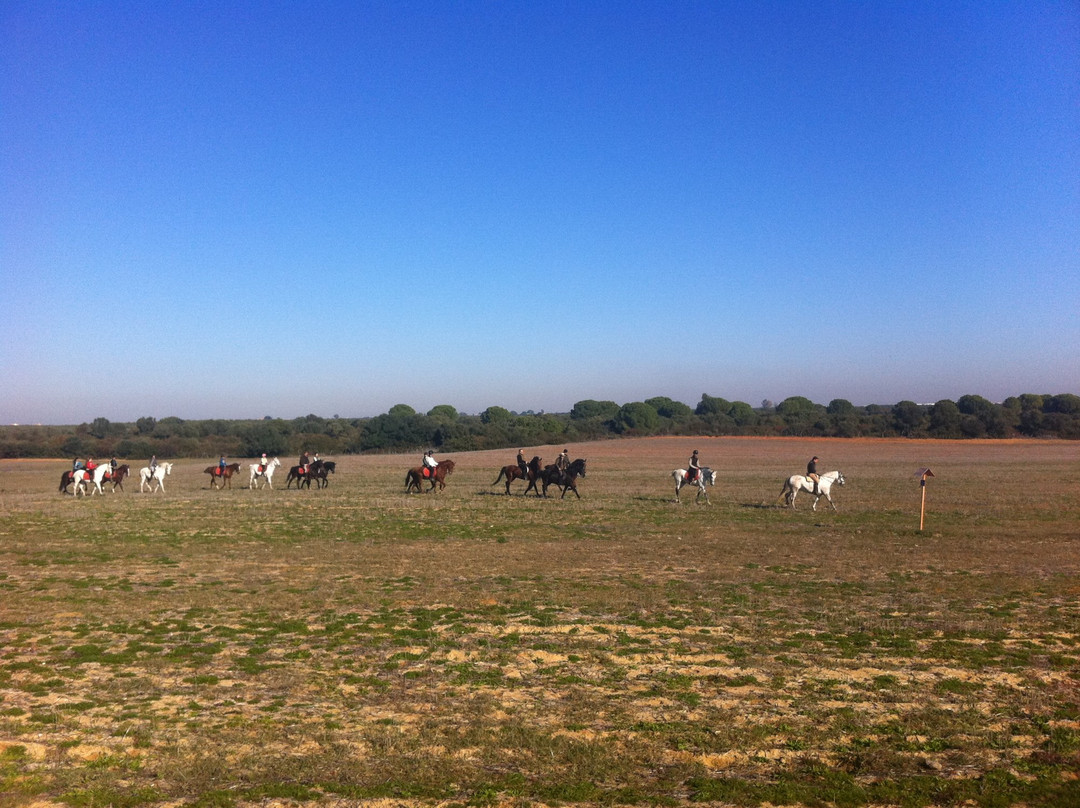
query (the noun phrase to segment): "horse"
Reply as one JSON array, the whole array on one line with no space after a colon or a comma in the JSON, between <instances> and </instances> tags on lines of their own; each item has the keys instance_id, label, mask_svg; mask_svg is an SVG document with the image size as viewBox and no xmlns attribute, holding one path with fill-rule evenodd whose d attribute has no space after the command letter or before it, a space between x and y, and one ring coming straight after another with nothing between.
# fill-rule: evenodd
<instances>
[{"instance_id":1,"label":"horse","mask_svg":"<svg viewBox=\"0 0 1080 808\"><path fill-rule=\"evenodd\" d=\"M405 480L406 492L410 492L414 489L419 494L422 490L422 481L427 480L431 483L428 492L434 491L437 485L441 491L445 486L445 477L453 472L455 465L453 460L442 460L427 476L424 472L425 466L416 467L408 470Z\"/></svg>"},{"instance_id":2,"label":"horse","mask_svg":"<svg viewBox=\"0 0 1080 808\"><path fill-rule=\"evenodd\" d=\"M318 487L324 488L329 486L328 475L336 473L336 461L318 461L313 464L309 470L309 486L311 478L314 478Z\"/></svg>"},{"instance_id":3,"label":"horse","mask_svg":"<svg viewBox=\"0 0 1080 808\"><path fill-rule=\"evenodd\" d=\"M282 463L276 456L264 466L260 463L254 463L249 465L250 472L249 489L254 488L255 481L260 477L265 479L265 485L268 485L272 490L272 478L274 471Z\"/></svg>"},{"instance_id":4,"label":"horse","mask_svg":"<svg viewBox=\"0 0 1080 808\"><path fill-rule=\"evenodd\" d=\"M171 474L173 463L159 463L153 473L149 467L143 467L140 471L140 492L143 492L145 487L149 485L151 488L151 493L158 491L164 492L164 488L163 481L165 476ZM157 485L157 489L152 486L155 481Z\"/></svg>"},{"instance_id":5,"label":"horse","mask_svg":"<svg viewBox=\"0 0 1080 808\"><path fill-rule=\"evenodd\" d=\"M580 494L576 488L575 477L586 477L586 459L578 458L570 463L564 473L554 465L548 465L540 472L539 477L542 483L543 496L547 498L547 490L550 485L554 485L563 489L560 498L564 497L567 490L573 490L580 500ZM531 485L535 491L535 480Z\"/></svg>"},{"instance_id":6,"label":"horse","mask_svg":"<svg viewBox=\"0 0 1080 808\"><path fill-rule=\"evenodd\" d=\"M92 482L95 488L91 489L91 495L98 493L104 495L102 484L108 482L112 482L113 486L112 490L115 491L118 486L123 490L122 482L129 472L129 466L125 464L118 466L114 472L110 464L103 464L96 467L92 473ZM86 483L85 478L81 484L85 489ZM76 490L78 494L79 483L77 483Z\"/></svg>"},{"instance_id":7,"label":"horse","mask_svg":"<svg viewBox=\"0 0 1080 808\"><path fill-rule=\"evenodd\" d=\"M794 475L786 480L778 499L785 499L785 504L789 505L794 511L796 495L800 491L805 491L814 497L812 509L816 511L816 506L820 498L824 496L835 512L837 509L830 495L830 490L833 484L844 485L846 481L841 471L836 470L820 475L818 487L820 493L813 495L814 485L813 480L803 475Z\"/></svg>"},{"instance_id":8,"label":"horse","mask_svg":"<svg viewBox=\"0 0 1080 808\"><path fill-rule=\"evenodd\" d=\"M695 499L695 503L704 497L707 504L710 504L706 484L711 485L715 485L715 479L716 475L712 469L707 467L701 467L697 476L693 481L687 479L688 473L685 469L673 469L672 476L675 482L675 487L676 501L680 503L679 493L682 487L686 485L696 485L699 489Z\"/></svg>"},{"instance_id":9,"label":"horse","mask_svg":"<svg viewBox=\"0 0 1080 808\"><path fill-rule=\"evenodd\" d=\"M67 470L62 473L59 486L59 492L65 494L69 493L67 489L73 483L76 472L72 470Z\"/></svg>"},{"instance_id":10,"label":"horse","mask_svg":"<svg viewBox=\"0 0 1080 808\"><path fill-rule=\"evenodd\" d=\"M213 465L206 468L203 472L210 475L210 483L212 489L219 489L218 482L221 482L220 488L223 489L227 486L231 489L231 477L239 472L241 467L241 463L235 462L231 464L227 464L223 469L220 465Z\"/></svg>"},{"instance_id":11,"label":"horse","mask_svg":"<svg viewBox=\"0 0 1080 808\"><path fill-rule=\"evenodd\" d=\"M112 491L115 492L118 488L123 492L123 481L130 473L130 468L128 464L122 464L117 467L115 471L106 475L105 480L112 483Z\"/></svg>"},{"instance_id":12,"label":"horse","mask_svg":"<svg viewBox=\"0 0 1080 808\"><path fill-rule=\"evenodd\" d=\"M500 471L495 481L490 485L496 485L505 477L505 482L506 494L510 496L510 483L517 479L524 479L530 482L535 488L535 482L542 469L542 461L539 456L535 456L528 463L524 472L517 464L504 466Z\"/></svg>"},{"instance_id":13,"label":"horse","mask_svg":"<svg viewBox=\"0 0 1080 808\"><path fill-rule=\"evenodd\" d=\"M71 473L70 482L74 484L73 496L87 495L87 488L90 488L90 495L97 493L104 494L100 483L109 467L105 465L99 465L91 469L81 468Z\"/></svg>"}]
</instances>

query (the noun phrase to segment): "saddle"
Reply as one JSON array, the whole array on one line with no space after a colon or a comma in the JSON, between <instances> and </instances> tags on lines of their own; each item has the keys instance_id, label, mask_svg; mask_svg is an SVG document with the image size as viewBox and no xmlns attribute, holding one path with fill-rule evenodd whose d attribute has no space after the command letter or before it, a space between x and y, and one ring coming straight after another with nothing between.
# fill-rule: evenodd
<instances>
[{"instance_id":1,"label":"saddle","mask_svg":"<svg viewBox=\"0 0 1080 808\"><path fill-rule=\"evenodd\" d=\"M214 469L213 474L215 476L223 476L224 474L224 470L223 468L219 466Z\"/></svg>"},{"instance_id":2,"label":"saddle","mask_svg":"<svg viewBox=\"0 0 1080 808\"><path fill-rule=\"evenodd\" d=\"M431 467L425 465L421 467L421 476L425 479L429 479L433 477L435 473L435 468Z\"/></svg>"},{"instance_id":3,"label":"saddle","mask_svg":"<svg viewBox=\"0 0 1080 808\"><path fill-rule=\"evenodd\" d=\"M259 474L261 474L265 473L266 467L266 466L260 464L257 470Z\"/></svg>"},{"instance_id":4,"label":"saddle","mask_svg":"<svg viewBox=\"0 0 1080 808\"><path fill-rule=\"evenodd\" d=\"M697 479L700 473L701 472L697 469L692 468L688 470L686 478L687 482L696 482Z\"/></svg>"}]
</instances>

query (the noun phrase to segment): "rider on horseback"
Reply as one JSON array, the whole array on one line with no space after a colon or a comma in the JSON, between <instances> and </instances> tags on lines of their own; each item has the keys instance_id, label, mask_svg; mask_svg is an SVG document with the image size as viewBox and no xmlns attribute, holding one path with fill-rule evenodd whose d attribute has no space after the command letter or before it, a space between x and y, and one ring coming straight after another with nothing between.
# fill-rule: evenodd
<instances>
[{"instance_id":1,"label":"rider on horseback","mask_svg":"<svg viewBox=\"0 0 1080 808\"><path fill-rule=\"evenodd\" d=\"M301 469L303 474L307 475L310 463L310 458L307 452L303 451L299 458L299 465Z\"/></svg>"},{"instance_id":2,"label":"rider on horseback","mask_svg":"<svg viewBox=\"0 0 1080 808\"><path fill-rule=\"evenodd\" d=\"M265 472L268 465L268 460L265 452L261 454L260 464L258 470L260 474Z\"/></svg>"},{"instance_id":3,"label":"rider on horseback","mask_svg":"<svg viewBox=\"0 0 1080 808\"><path fill-rule=\"evenodd\" d=\"M516 458L516 462L521 471L523 477L527 477L528 468L523 451L520 447Z\"/></svg>"},{"instance_id":4,"label":"rider on horseback","mask_svg":"<svg viewBox=\"0 0 1080 808\"><path fill-rule=\"evenodd\" d=\"M218 469L218 476L224 477L227 465L226 457L223 455L221 455L219 460ZM230 484L231 487L231 481Z\"/></svg>"},{"instance_id":5,"label":"rider on horseback","mask_svg":"<svg viewBox=\"0 0 1080 808\"><path fill-rule=\"evenodd\" d=\"M566 471L570 464L568 449L565 448L557 457L554 464L560 475L560 480L565 480L566 476Z\"/></svg>"},{"instance_id":6,"label":"rider on horseback","mask_svg":"<svg viewBox=\"0 0 1080 808\"><path fill-rule=\"evenodd\" d=\"M423 467L423 474L425 478L429 478L433 477L438 464L433 457L433 450L428 449L424 454L422 463Z\"/></svg>"},{"instance_id":7,"label":"rider on horseback","mask_svg":"<svg viewBox=\"0 0 1080 808\"><path fill-rule=\"evenodd\" d=\"M688 471L687 478L688 482L695 482L700 474L700 468L698 454L698 450L694 449L688 464Z\"/></svg>"},{"instance_id":8,"label":"rider on horseback","mask_svg":"<svg viewBox=\"0 0 1080 808\"><path fill-rule=\"evenodd\" d=\"M815 496L820 495L820 489L819 485L820 481L820 477L817 468L817 462L819 458L817 456L813 456L807 466L807 477L813 481L813 493Z\"/></svg>"}]
</instances>

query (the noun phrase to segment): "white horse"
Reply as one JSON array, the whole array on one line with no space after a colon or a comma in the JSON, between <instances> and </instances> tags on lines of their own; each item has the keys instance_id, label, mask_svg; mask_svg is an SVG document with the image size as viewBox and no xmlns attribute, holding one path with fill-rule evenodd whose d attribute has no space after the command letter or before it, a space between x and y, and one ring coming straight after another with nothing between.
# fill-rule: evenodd
<instances>
[{"instance_id":1,"label":"white horse","mask_svg":"<svg viewBox=\"0 0 1080 808\"><path fill-rule=\"evenodd\" d=\"M715 485L715 473L711 468L705 467L701 467L695 480L691 481L687 479L687 469L676 469L672 472L672 476L675 482L675 487L676 501L680 503L679 492L684 485L696 485L698 488L698 492L695 498L695 502L699 501L702 496L704 496L706 503L711 505L705 485Z\"/></svg>"},{"instance_id":2,"label":"white horse","mask_svg":"<svg viewBox=\"0 0 1080 808\"><path fill-rule=\"evenodd\" d=\"M88 486L90 487L90 495L99 494L105 495L101 485L111 468L109 464L105 463L97 466L92 470L80 469L72 481L75 486L73 495L78 496L79 494L86 495Z\"/></svg>"},{"instance_id":3,"label":"white horse","mask_svg":"<svg viewBox=\"0 0 1080 808\"><path fill-rule=\"evenodd\" d=\"M265 484L272 488L272 477L275 469L281 465L279 458L275 457L263 467L260 463L249 464L250 471L249 488L254 488L255 481L260 477L265 478Z\"/></svg>"},{"instance_id":4,"label":"white horse","mask_svg":"<svg viewBox=\"0 0 1080 808\"><path fill-rule=\"evenodd\" d=\"M150 486L152 493L156 491L164 492L164 488L163 481L165 476L171 474L173 463L159 463L153 473L149 467L143 467L140 471L140 492L142 492L146 486ZM155 481L157 485L157 488L152 487Z\"/></svg>"},{"instance_id":5,"label":"white horse","mask_svg":"<svg viewBox=\"0 0 1080 808\"><path fill-rule=\"evenodd\" d=\"M833 484L844 485L845 481L843 474L837 470L820 475L818 487L819 493L815 495L813 480L803 475L792 475L785 483L778 499L784 498L786 504L795 510L795 501L798 491L804 491L815 498L811 509L816 511L816 505L823 495L836 512L836 507L830 495L830 490Z\"/></svg>"}]
</instances>

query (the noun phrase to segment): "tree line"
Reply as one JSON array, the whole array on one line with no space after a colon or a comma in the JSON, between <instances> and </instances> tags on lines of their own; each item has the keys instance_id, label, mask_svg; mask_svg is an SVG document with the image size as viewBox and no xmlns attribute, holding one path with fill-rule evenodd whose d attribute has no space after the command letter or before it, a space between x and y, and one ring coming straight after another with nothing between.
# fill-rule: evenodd
<instances>
[{"instance_id":1,"label":"tree line","mask_svg":"<svg viewBox=\"0 0 1080 808\"><path fill-rule=\"evenodd\" d=\"M0 457L206 457L210 456L251 457L262 454L290 456L305 451L323 454L395 453L430 448L443 453L564 443L628 436L703 435L938 438L943 439L1029 437L1080 440L1080 396L1023 394L995 403L975 394L925 405L906 400L890 405L857 406L841 398L822 405L796 395L775 404L766 400L758 406L703 394L695 408L663 396L621 405L613 401L588 399L577 402L568 413L516 412L494 405L475 415L459 413L452 405L441 404L422 414L406 404L397 404L384 414L366 418L323 417L312 414L292 419L228 420L142 417L131 423L112 422L102 416L76 426L0 426Z\"/></svg>"}]
</instances>

